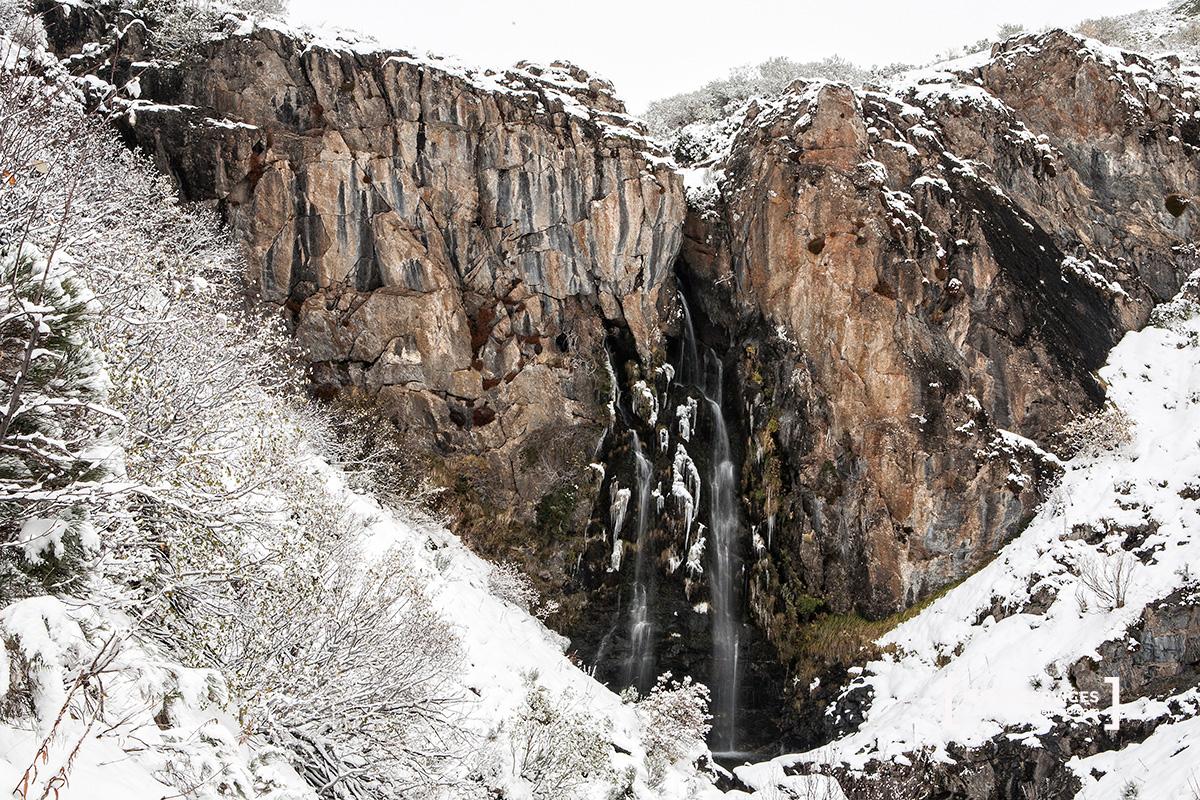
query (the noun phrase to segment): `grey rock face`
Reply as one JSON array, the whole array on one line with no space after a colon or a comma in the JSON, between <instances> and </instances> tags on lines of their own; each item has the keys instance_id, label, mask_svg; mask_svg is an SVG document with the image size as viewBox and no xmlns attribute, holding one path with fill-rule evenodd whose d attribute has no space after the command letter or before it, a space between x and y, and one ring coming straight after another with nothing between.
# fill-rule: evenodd
<instances>
[{"instance_id":1,"label":"grey rock face","mask_svg":"<svg viewBox=\"0 0 1200 800\"><path fill-rule=\"evenodd\" d=\"M1100 659L1084 658L1072 666L1071 675L1072 683L1081 691L1095 691L1104 698L1109 687L1104 681L1105 676L1120 677L1123 703L1139 697L1169 697L1200 683L1200 587L1189 585L1147 606L1136 624L1131 627L1124 639L1106 642L1096 649Z\"/></svg>"}]
</instances>

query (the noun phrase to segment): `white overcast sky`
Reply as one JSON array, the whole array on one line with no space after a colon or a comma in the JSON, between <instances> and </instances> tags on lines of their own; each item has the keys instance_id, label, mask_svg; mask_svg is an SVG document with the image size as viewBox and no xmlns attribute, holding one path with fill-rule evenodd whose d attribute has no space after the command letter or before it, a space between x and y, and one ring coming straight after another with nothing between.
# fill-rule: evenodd
<instances>
[{"instance_id":1,"label":"white overcast sky","mask_svg":"<svg viewBox=\"0 0 1200 800\"><path fill-rule=\"evenodd\" d=\"M837 53L865 66L899 61L921 63L952 48L991 35L1001 23L1016 22L1035 29L1050 25L1068 26L1085 17L1120 14L1162 4L1153 0L1009 0L986 2L939 0L906 3L900 0L829 0L782 2L778 0L612 0L585 3L550 0L290 0L292 21L317 27L323 25L366 32L383 44L421 53L432 52L455 56L469 64L502 68L522 59L545 62L564 57L612 81L631 110L639 113L653 99L697 87L737 66L752 64L780 54L803 62Z\"/></svg>"}]
</instances>

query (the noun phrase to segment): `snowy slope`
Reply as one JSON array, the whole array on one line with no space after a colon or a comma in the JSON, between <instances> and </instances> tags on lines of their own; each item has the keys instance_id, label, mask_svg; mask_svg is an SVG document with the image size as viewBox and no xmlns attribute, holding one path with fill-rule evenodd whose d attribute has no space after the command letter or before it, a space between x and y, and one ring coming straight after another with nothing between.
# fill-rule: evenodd
<instances>
[{"instance_id":1,"label":"snowy slope","mask_svg":"<svg viewBox=\"0 0 1200 800\"><path fill-rule=\"evenodd\" d=\"M1107 43L1153 55L1175 54L1183 61L1191 63L1200 63L1200 16L1196 15L1199 8L1191 0L1174 0L1167 5L1110 18L1101 30L1096 31L1094 35L1100 35L1105 31L1111 31L1111 35L1102 37Z\"/></svg>"},{"instance_id":2,"label":"snowy slope","mask_svg":"<svg viewBox=\"0 0 1200 800\"><path fill-rule=\"evenodd\" d=\"M565 654L568 642L521 608L498 596L489 588L493 566L470 551L457 536L435 523L403 521L372 498L349 493L364 523L366 556L378 556L398 548L422 577L427 592L443 615L458 630L469 666L461 678L472 697L467 714L476 731L486 736L494 733L498 723L512 716L522 701L527 676L533 676L555 696L611 722L614 742L624 753L617 753L616 765L619 772L633 767L644 778L643 724L634 708L579 668ZM682 764L661 785L652 790L640 781L636 788L638 798L699 798L721 796L708 780ZM330 471L330 491L346 492L339 475Z\"/></svg>"},{"instance_id":3,"label":"snowy slope","mask_svg":"<svg viewBox=\"0 0 1200 800\"><path fill-rule=\"evenodd\" d=\"M977 746L1005 732L1033 743L1063 718L1109 722L1112 712L1077 702L1067 677L1070 666L1086 655L1098 659L1097 648L1106 641L1121 640L1148 604L1195 582L1200 558L1200 504L1184 497L1200 476L1200 319L1193 301L1178 299L1159 309L1152 325L1121 340L1102 372L1114 409L1109 418L1129 417L1128 441L1123 443L1119 423L1097 431L1098 447L1067 462L1062 482L1029 527L987 566L927 609L880 640L888 655L867 665L856 685L870 687L875 696L861 729L818 752L793 755L736 770L745 783L764 788L774 785L785 767L805 762L843 764L858 771L874 760L900 759L918 750L931 751L937 760L949 761L948 744ZM1200 742L1200 712L1193 689L1176 699L1185 719L1161 727L1144 743L1071 763L1089 800L1117 799L1130 781L1141 787L1143 798L1186 797L1200 776L1194 745ZM1131 571L1124 606L1114 608L1085 576L1118 564ZM1122 720L1153 719L1167 713L1164 700L1126 697L1118 712ZM1128 553L1122 547L1122 526L1142 527L1150 519L1159 526ZM1083 539L1084 531L1111 531L1093 545ZM1195 276L1180 298L1194 296ZM1053 598L1042 612L1034 597Z\"/></svg>"},{"instance_id":4,"label":"snowy slope","mask_svg":"<svg viewBox=\"0 0 1200 800\"><path fill-rule=\"evenodd\" d=\"M230 699L222 676L213 670L187 669L139 638L136 621L81 601L41 597L15 603L0 613L0 628L12 656L40 663L35 713L0 725L0 785L37 787L28 796L34 798L69 759L55 797L61 800L154 800L191 788L195 797L223 797L221 785L249 796L282 800L306 800L317 796L271 747L241 738L239 723L225 710ZM697 798L721 796L709 781L682 763L654 790L646 786L642 722L635 708L584 673L564 655L567 642L521 608L495 595L488 585L493 567L469 551L457 537L432 521L406 521L371 497L349 491L339 471L314 458L312 468L327 477L329 491L348 501L363 534L363 568L379 557L400 551L438 609L457 631L468 664L462 675L465 726L503 755L504 724L519 711L529 679L546 688L555 699L611 723L616 774L634 771L637 798ZM76 686L75 676L94 666L103 672L104 707L97 712L86 686ZM499 775L514 798L524 797L524 788L514 775ZM586 796L604 797L610 787L598 786ZM9 660L0 661L0 678L7 680ZM468 759L463 762L464 774L478 765ZM55 728L54 722L63 708L70 710ZM34 757L45 746L45 762Z\"/></svg>"}]
</instances>

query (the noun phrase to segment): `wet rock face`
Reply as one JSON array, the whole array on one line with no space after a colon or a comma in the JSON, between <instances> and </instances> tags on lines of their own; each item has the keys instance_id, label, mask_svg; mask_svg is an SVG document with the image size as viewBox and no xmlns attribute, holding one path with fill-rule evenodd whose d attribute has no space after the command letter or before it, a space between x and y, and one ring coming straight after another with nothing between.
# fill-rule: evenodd
<instances>
[{"instance_id":1,"label":"wet rock face","mask_svg":"<svg viewBox=\"0 0 1200 800\"><path fill-rule=\"evenodd\" d=\"M722 172L718 199L689 216L683 259L699 283L733 286L732 304L710 291L710 313L740 332L755 428L752 445L759 469L746 486L751 515L772 535L770 554L757 565L755 613L766 627L784 628L803 613L788 597L820 598L834 609L883 616L974 570L1017 530L1038 501L1038 484L1054 471L1021 436L1045 444L1062 423L1101 404L1105 392L1093 374L1124 331L1144 324L1152 305L1170 296L1197 262L1192 246L1197 212L1177 198L1193 195L1200 180L1195 95L1170 64L1089 51L1078 38L1058 32L1001 44L985 66L956 73L931 73L897 95L799 83L777 100L751 104L726 154L711 166Z\"/></svg>"},{"instance_id":2,"label":"wet rock face","mask_svg":"<svg viewBox=\"0 0 1200 800\"><path fill-rule=\"evenodd\" d=\"M608 424L610 385L603 343L607 326L628 329L641 360L661 359L660 293L678 253L685 207L681 182L612 94L611 86L568 64L517 67L502 73L473 73L399 52L363 52L245 25L246 30L215 41L180 65L145 68L126 123L129 137L177 179L185 200L215 201L246 245L258 294L284 309L312 366L312 384L320 397L360 395L382 407L426 456L433 478L458 494L447 506L474 515L481 529L543 521L588 516L590 463ZM135 43L126 42L125 59L143 57Z\"/></svg>"}]
</instances>

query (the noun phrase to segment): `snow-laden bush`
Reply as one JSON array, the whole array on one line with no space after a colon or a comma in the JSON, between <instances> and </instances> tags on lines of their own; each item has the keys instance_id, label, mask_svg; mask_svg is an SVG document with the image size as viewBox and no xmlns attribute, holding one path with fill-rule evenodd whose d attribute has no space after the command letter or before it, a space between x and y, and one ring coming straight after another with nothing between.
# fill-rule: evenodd
<instances>
[{"instance_id":1,"label":"snow-laden bush","mask_svg":"<svg viewBox=\"0 0 1200 800\"><path fill-rule=\"evenodd\" d=\"M1008 39L1026 32L1027 28L1023 25L1018 23L1006 23L1000 25L997 29L996 40L1002 42Z\"/></svg>"},{"instance_id":2,"label":"snow-laden bush","mask_svg":"<svg viewBox=\"0 0 1200 800\"><path fill-rule=\"evenodd\" d=\"M504 733L508 749L505 759L510 769L510 783L521 796L536 800L574 800L585 797L598 785L611 786L615 780L612 762L611 726L607 720L591 712L580 698L570 693L554 694L536 681L536 676L526 676L526 693L514 719L510 720Z\"/></svg>"},{"instance_id":3,"label":"snow-laden bush","mask_svg":"<svg viewBox=\"0 0 1200 800\"><path fill-rule=\"evenodd\" d=\"M1200 46L1200 21L1190 21L1171 31L1164 38L1164 45L1170 49L1185 49Z\"/></svg>"},{"instance_id":4,"label":"snow-laden bush","mask_svg":"<svg viewBox=\"0 0 1200 800\"><path fill-rule=\"evenodd\" d=\"M1078 456L1092 457L1118 449L1129 443L1132 438L1132 423L1128 415L1114 404L1109 403L1096 412L1082 415L1069 423L1055 435L1057 451L1064 457L1073 458Z\"/></svg>"},{"instance_id":5,"label":"snow-laden bush","mask_svg":"<svg viewBox=\"0 0 1200 800\"><path fill-rule=\"evenodd\" d=\"M492 563L488 578L488 586L491 593L505 600L539 619L544 619L559 610L559 604L553 600L544 600L527 575L515 564L511 562Z\"/></svg>"},{"instance_id":6,"label":"snow-laden bush","mask_svg":"<svg viewBox=\"0 0 1200 800\"><path fill-rule=\"evenodd\" d=\"M156 646L144 640L128 622L97 606L45 596L20 601L0 610L0 685L8 689L0 713L7 722L5 760L21 774L11 795L18 800L38 800L104 791L74 778L76 760L91 759L86 750L99 743L136 735L138 751L156 751L147 767L164 785L180 787L177 796L189 800L224 800L232 796L261 800L311 800L311 793L297 792L298 780L282 780L289 769L279 750L261 748L248 759L243 738L218 720L229 695L223 677L215 671L182 667Z\"/></svg>"},{"instance_id":7,"label":"snow-laden bush","mask_svg":"<svg viewBox=\"0 0 1200 800\"><path fill-rule=\"evenodd\" d=\"M114 5L133 17L143 20L150 33L150 41L158 56L169 58L181 58L193 53L225 26L225 14L230 11L239 11L253 17L283 16L287 9L287 0L227 0L221 3L210 0L121 0Z\"/></svg>"},{"instance_id":8,"label":"snow-laden bush","mask_svg":"<svg viewBox=\"0 0 1200 800\"><path fill-rule=\"evenodd\" d=\"M1195 59L1195 48L1200 45L1200 21L1195 19L1196 11L1185 4L1176 4L1176 8L1166 8L1145 13L1136 13L1113 17L1101 17L1084 20L1075 27L1075 32L1116 47L1149 53L1168 51L1178 52L1186 61Z\"/></svg>"},{"instance_id":9,"label":"snow-laden bush","mask_svg":"<svg viewBox=\"0 0 1200 800\"><path fill-rule=\"evenodd\" d=\"M1099 17L1082 20L1075 28L1075 32L1111 45L1122 47L1130 47L1136 44L1134 33L1127 19L1122 17Z\"/></svg>"},{"instance_id":10,"label":"snow-laden bush","mask_svg":"<svg viewBox=\"0 0 1200 800\"><path fill-rule=\"evenodd\" d=\"M220 26L221 11L207 0L136 0L125 5L128 11L143 19L151 33L150 42L161 57L184 57L191 54L204 44Z\"/></svg>"},{"instance_id":11,"label":"snow-laden bush","mask_svg":"<svg viewBox=\"0 0 1200 800\"><path fill-rule=\"evenodd\" d=\"M755 65L735 68L724 78L713 80L697 89L652 101L644 115L647 122L657 133L670 136L691 125L717 122L729 116L750 98L759 97L769 98L781 94L795 81L832 81L858 86L885 82L913 68L911 64L897 63L864 67L835 54L820 60L800 62L784 57L774 57ZM950 59L987 49L995 41L1003 41L1024 31L1024 27L1016 24L1000 25L995 36L979 40L941 54L935 61ZM675 144L677 158L683 156L682 164L693 163L700 152L695 144L684 137Z\"/></svg>"},{"instance_id":12,"label":"snow-laden bush","mask_svg":"<svg viewBox=\"0 0 1200 800\"><path fill-rule=\"evenodd\" d=\"M454 633L436 613L417 582L400 564L383 562L361 576L336 549L323 556L317 575L286 575L274 586L246 594L222 654L245 702L245 727L294 750L299 739L322 756L298 759L297 767L313 786L323 787L329 797L378 797L438 786L446 769L463 758L468 743L459 723L461 702L456 677L462 658ZM299 600L307 592L308 604Z\"/></svg>"},{"instance_id":13,"label":"snow-laden bush","mask_svg":"<svg viewBox=\"0 0 1200 800\"><path fill-rule=\"evenodd\" d=\"M705 685L694 682L689 675L681 681L673 679L670 672L660 675L655 685L647 695L637 700L636 708L644 726L643 740L646 750L646 762L651 784L658 785L672 767L679 763L696 759L706 751L705 741L711 727L709 711L710 692Z\"/></svg>"},{"instance_id":14,"label":"snow-laden bush","mask_svg":"<svg viewBox=\"0 0 1200 800\"><path fill-rule=\"evenodd\" d=\"M375 406L359 399L339 399L323 410L330 420L331 440L320 442L321 451L344 473L351 488L365 494L370 494L403 511L409 517L430 519L430 505L444 491L432 484L427 471L414 468L414 455L395 423Z\"/></svg>"}]
</instances>

